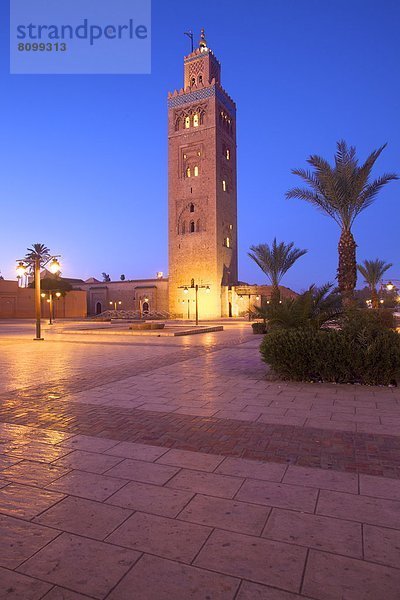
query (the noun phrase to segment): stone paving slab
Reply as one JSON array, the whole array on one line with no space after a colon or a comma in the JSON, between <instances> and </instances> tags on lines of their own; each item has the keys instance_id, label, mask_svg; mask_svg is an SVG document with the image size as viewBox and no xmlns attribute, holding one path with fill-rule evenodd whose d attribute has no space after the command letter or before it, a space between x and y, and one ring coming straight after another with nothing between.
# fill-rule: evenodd
<instances>
[{"instance_id":1,"label":"stone paving slab","mask_svg":"<svg viewBox=\"0 0 400 600\"><path fill-rule=\"evenodd\" d=\"M66 533L62 534L18 568L18 572L36 577L42 580L69 588L74 591L89 595L100 600L106 596L109 592L128 571L133 564L139 559L140 553L113 545Z\"/></svg>"}]
</instances>

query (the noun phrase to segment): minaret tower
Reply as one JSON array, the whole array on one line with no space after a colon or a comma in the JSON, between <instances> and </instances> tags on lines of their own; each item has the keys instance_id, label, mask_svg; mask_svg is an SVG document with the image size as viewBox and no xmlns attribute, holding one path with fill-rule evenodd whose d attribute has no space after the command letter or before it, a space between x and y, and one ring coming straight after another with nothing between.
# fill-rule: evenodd
<instances>
[{"instance_id":1,"label":"minaret tower","mask_svg":"<svg viewBox=\"0 0 400 600\"><path fill-rule=\"evenodd\" d=\"M184 58L184 88L168 95L168 158L169 246L169 310L171 315L194 318L194 290L190 289L191 284L210 287L200 287L198 293L199 318L215 318L229 315L228 298L229 286L237 284L237 216L236 133L236 105L221 86L221 65L208 47L203 29L197 49ZM189 291L183 290L184 286L189 286Z\"/></svg>"}]
</instances>

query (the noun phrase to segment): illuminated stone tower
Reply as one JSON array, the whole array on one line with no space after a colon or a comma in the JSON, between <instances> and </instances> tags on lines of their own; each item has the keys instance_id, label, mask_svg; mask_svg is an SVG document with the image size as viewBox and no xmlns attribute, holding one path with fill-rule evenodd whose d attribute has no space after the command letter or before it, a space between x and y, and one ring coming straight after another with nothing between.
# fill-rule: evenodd
<instances>
[{"instance_id":1,"label":"illuminated stone tower","mask_svg":"<svg viewBox=\"0 0 400 600\"><path fill-rule=\"evenodd\" d=\"M199 288L199 318L212 318L230 315L228 287L237 284L237 226L236 155L236 105L221 86L221 65L209 48L202 30L198 48L184 58L184 89L168 94L168 129L169 151L168 169L169 185L169 308L170 315L194 317L194 289L185 294L183 288L192 283L209 287Z\"/></svg>"}]
</instances>

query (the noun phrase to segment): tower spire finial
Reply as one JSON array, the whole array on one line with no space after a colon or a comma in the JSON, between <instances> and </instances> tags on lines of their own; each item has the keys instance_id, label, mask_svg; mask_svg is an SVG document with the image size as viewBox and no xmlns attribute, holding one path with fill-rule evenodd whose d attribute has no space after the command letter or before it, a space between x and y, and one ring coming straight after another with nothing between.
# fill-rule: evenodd
<instances>
[{"instance_id":1,"label":"tower spire finial","mask_svg":"<svg viewBox=\"0 0 400 600\"><path fill-rule=\"evenodd\" d=\"M201 30L199 45L200 50L207 49L207 42L205 36L205 31L203 27Z\"/></svg>"}]
</instances>

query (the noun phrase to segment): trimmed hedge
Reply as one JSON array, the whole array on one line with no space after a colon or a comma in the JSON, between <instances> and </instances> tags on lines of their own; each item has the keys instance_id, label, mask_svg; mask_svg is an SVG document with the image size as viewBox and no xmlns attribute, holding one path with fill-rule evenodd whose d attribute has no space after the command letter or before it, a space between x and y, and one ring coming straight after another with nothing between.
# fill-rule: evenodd
<instances>
[{"instance_id":1,"label":"trimmed hedge","mask_svg":"<svg viewBox=\"0 0 400 600\"><path fill-rule=\"evenodd\" d=\"M310 328L302 328L286 330L277 328L266 335L260 347L263 361L270 365L274 372L283 379L345 383L358 383L370 385L388 385L400 378L400 334L363 315L349 316L340 330L314 330Z\"/></svg>"}]
</instances>

